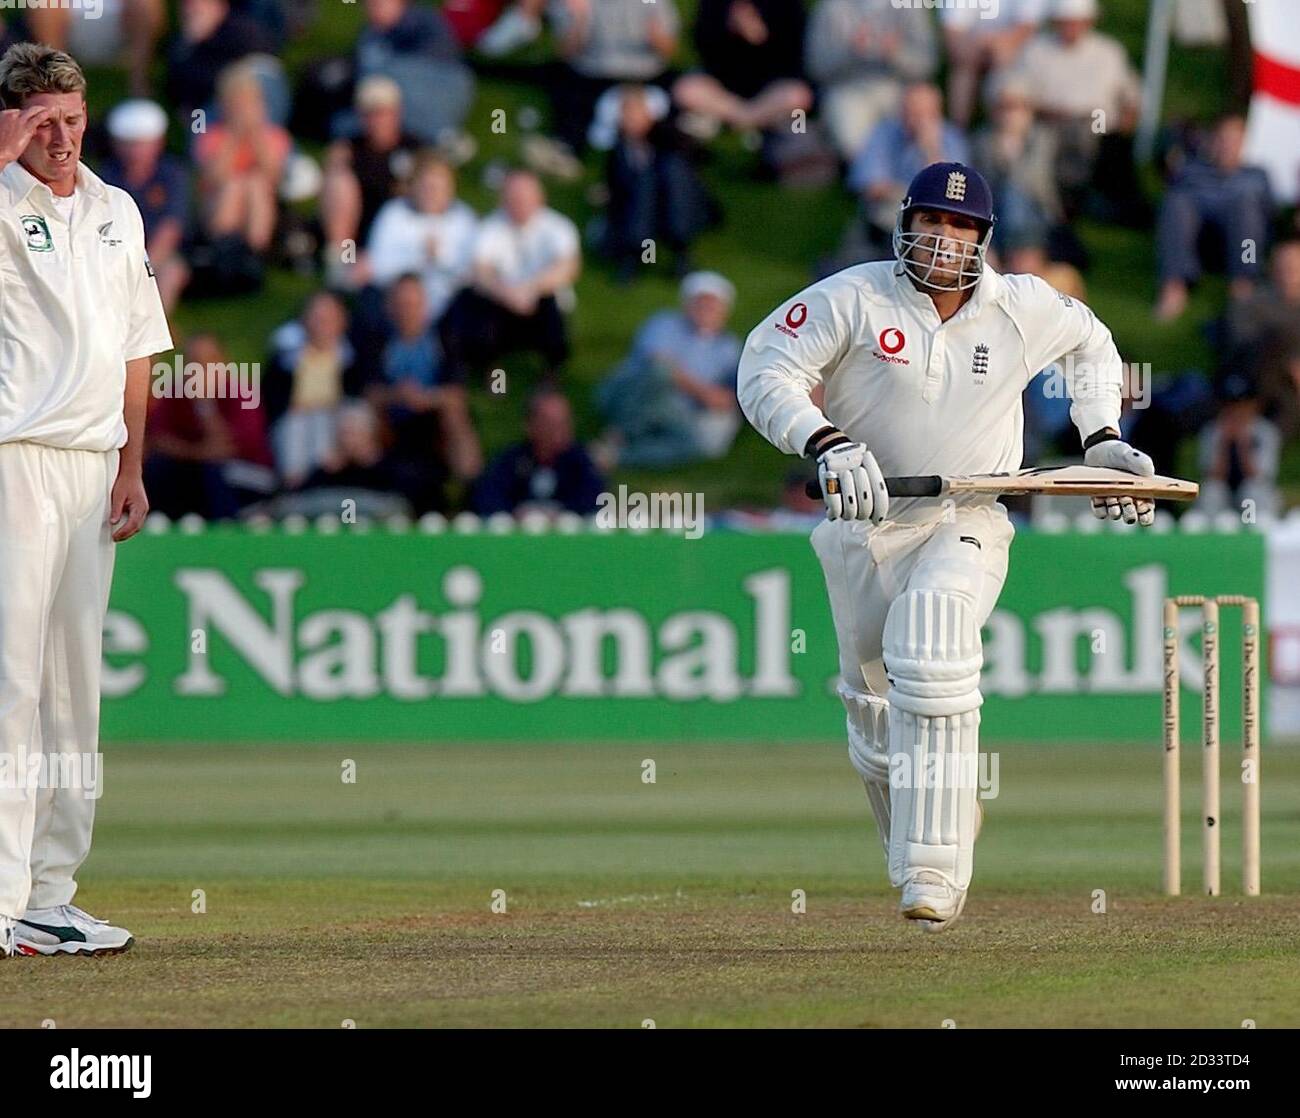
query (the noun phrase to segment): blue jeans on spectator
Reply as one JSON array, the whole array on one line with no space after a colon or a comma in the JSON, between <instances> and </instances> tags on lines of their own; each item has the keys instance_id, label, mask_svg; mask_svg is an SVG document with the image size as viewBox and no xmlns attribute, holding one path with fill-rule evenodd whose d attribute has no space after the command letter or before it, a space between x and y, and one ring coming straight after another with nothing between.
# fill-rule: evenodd
<instances>
[{"instance_id":1,"label":"blue jeans on spectator","mask_svg":"<svg viewBox=\"0 0 1300 1118\"><path fill-rule=\"evenodd\" d=\"M638 259L646 240L662 239L667 247L683 253L708 224L709 213L703 186L686 157L677 151L652 149L647 160L641 161L625 144L619 143L610 154L608 176L610 197L607 251L616 260L625 261Z\"/></svg>"},{"instance_id":2,"label":"blue jeans on spectator","mask_svg":"<svg viewBox=\"0 0 1300 1118\"><path fill-rule=\"evenodd\" d=\"M1225 248L1226 274L1231 279L1257 277L1260 260L1266 258L1272 202L1267 177L1259 168L1245 168L1227 175L1207 166L1196 163L1170 187L1160 207L1157 229L1158 270L1161 283L1176 279L1191 284L1201 277L1202 265L1198 253L1198 239L1207 227L1221 235ZM1254 253L1246 252L1246 242L1252 242Z\"/></svg>"}]
</instances>

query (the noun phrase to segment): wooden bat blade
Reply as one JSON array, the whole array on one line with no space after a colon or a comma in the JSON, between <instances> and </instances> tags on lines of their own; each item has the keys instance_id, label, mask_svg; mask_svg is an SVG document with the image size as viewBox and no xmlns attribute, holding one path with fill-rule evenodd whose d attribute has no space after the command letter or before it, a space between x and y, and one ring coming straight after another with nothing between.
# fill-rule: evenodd
<instances>
[{"instance_id":1,"label":"wooden bat blade","mask_svg":"<svg viewBox=\"0 0 1300 1118\"><path fill-rule=\"evenodd\" d=\"M886 487L892 498L936 497L959 492L1015 495L1043 493L1067 496L1126 496L1190 502L1198 496L1199 486L1195 482L1164 476L1144 477L1109 468L1070 465L1055 467L1038 467L1006 473L949 476L927 475L886 477ZM822 499L817 481L807 482L805 489L811 499Z\"/></svg>"},{"instance_id":2,"label":"wooden bat blade","mask_svg":"<svg viewBox=\"0 0 1300 1118\"><path fill-rule=\"evenodd\" d=\"M1038 467L1006 474L957 476L945 478L945 492L982 492L994 494L1032 494L1039 493L1081 496L1128 496L1183 501L1195 500L1200 490L1196 482L1164 476L1141 477L1124 471L1107 468L1072 465L1057 467Z\"/></svg>"}]
</instances>

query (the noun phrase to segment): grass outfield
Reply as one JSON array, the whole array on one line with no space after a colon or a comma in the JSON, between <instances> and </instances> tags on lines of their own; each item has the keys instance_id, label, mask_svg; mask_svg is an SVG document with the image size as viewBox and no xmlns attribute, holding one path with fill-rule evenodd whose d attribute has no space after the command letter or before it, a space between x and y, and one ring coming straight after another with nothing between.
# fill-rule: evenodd
<instances>
[{"instance_id":1,"label":"grass outfield","mask_svg":"<svg viewBox=\"0 0 1300 1118\"><path fill-rule=\"evenodd\" d=\"M1272 1027L1300 1025L1300 969L1293 929L1300 914L1300 751L1279 747L1264 756L1264 898L1238 897L1237 790L1225 761L1224 897L1198 898L1197 750L1186 750L1185 898L1159 898L1159 747L1005 747L978 854L976 883L962 924L944 936L927 936L898 920L864 797L838 744L777 748L710 747L231 748L113 748L108 761L96 846L78 900L134 930L138 945L125 956L95 960L16 959L0 965L0 1024L63 1026L425 1026L763 1026L1093 1026ZM656 760L657 784L641 783L643 759ZM341 782L342 761L358 761L356 784ZM793 890L806 891L807 914L791 912ZM507 912L491 912L492 891L505 890ZM191 912L193 890L204 890L207 913ZM1095 890L1105 890L1106 914L1093 913Z\"/></svg>"}]
</instances>

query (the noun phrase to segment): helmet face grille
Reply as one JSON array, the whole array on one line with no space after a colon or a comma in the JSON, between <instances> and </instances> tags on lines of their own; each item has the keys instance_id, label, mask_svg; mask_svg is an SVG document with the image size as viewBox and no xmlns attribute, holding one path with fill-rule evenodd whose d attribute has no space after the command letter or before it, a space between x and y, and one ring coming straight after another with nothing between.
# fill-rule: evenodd
<instances>
[{"instance_id":1,"label":"helmet face grille","mask_svg":"<svg viewBox=\"0 0 1300 1118\"><path fill-rule=\"evenodd\" d=\"M978 242L961 242L932 233L903 232L904 211L900 209L893 235L893 250L896 259L904 271L918 286L935 291L968 290L977 285L982 277L987 250L992 238L992 226L988 228ZM915 258L919 255L928 256L928 262L924 263Z\"/></svg>"}]
</instances>

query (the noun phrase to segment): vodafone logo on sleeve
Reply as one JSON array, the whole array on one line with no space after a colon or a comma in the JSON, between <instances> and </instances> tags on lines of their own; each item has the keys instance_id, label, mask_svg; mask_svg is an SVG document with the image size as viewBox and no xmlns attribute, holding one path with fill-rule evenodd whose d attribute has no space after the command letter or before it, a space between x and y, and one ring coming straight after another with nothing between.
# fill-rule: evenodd
<instances>
[{"instance_id":1,"label":"vodafone logo on sleeve","mask_svg":"<svg viewBox=\"0 0 1300 1118\"><path fill-rule=\"evenodd\" d=\"M874 352L874 356L878 359L889 363L905 365L910 364L910 359L896 356L906 345L906 337L898 327L889 327L881 331L877 339L878 348Z\"/></svg>"},{"instance_id":2,"label":"vodafone logo on sleeve","mask_svg":"<svg viewBox=\"0 0 1300 1118\"><path fill-rule=\"evenodd\" d=\"M790 307L785 316L784 321L776 324L776 329L793 338L798 338L798 330L806 321L808 314L808 309L805 303L799 302Z\"/></svg>"}]
</instances>

